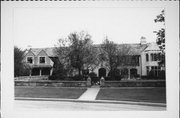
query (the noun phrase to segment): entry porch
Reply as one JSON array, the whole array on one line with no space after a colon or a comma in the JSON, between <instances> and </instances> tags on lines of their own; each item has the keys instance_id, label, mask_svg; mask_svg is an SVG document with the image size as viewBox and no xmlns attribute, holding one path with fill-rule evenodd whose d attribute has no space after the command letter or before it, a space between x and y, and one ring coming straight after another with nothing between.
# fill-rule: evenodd
<instances>
[{"instance_id":1,"label":"entry porch","mask_svg":"<svg viewBox=\"0 0 180 118\"><path fill-rule=\"evenodd\" d=\"M51 76L53 71L53 68L49 66L45 67L32 67L30 70L30 75L28 76L42 76L46 75L47 77L47 75Z\"/></svg>"}]
</instances>

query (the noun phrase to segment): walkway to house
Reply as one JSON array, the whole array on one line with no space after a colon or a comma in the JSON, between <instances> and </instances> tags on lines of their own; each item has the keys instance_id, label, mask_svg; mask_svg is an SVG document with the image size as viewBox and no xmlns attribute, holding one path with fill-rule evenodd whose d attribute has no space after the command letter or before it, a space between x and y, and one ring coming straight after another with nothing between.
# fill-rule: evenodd
<instances>
[{"instance_id":1,"label":"walkway to house","mask_svg":"<svg viewBox=\"0 0 180 118\"><path fill-rule=\"evenodd\" d=\"M95 100L98 93L100 89L99 86L92 86L92 87L87 89L78 99L79 100Z\"/></svg>"}]
</instances>

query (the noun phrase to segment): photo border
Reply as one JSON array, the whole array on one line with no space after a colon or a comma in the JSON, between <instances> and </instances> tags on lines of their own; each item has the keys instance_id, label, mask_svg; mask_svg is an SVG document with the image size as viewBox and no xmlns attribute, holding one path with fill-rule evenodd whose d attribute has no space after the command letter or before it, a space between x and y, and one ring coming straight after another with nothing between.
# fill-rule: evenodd
<instances>
[{"instance_id":1,"label":"photo border","mask_svg":"<svg viewBox=\"0 0 180 118\"><path fill-rule=\"evenodd\" d=\"M40 117L47 118L51 117L56 118L62 117L69 118L81 118L87 117L85 118L99 117L110 118L108 117L139 118L178 118L179 114L179 64L178 66L179 60L179 6L178 1L63 1L27 1L2 1L1 8L1 42L1 85L1 114L3 118L13 118L11 117L24 118ZM59 111L17 111L13 108L14 100L14 77L13 73L14 69L13 67L14 63L13 52L14 42L13 38L14 38L13 34L14 28L13 19L14 15L13 13L14 9L19 8L60 8L58 7L65 8L69 8L74 7L76 8L80 7L87 8L91 7L104 8L118 7L127 8L135 8L139 7L146 8L165 8L165 12L166 48L166 76L167 110L165 111L111 111L107 112L103 111Z\"/></svg>"}]
</instances>

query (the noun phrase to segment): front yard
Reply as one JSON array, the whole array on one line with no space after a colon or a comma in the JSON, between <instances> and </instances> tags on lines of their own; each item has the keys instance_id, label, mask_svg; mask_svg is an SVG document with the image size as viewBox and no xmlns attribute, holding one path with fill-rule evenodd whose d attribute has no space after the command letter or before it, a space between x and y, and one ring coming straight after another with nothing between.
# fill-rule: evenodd
<instances>
[{"instance_id":1,"label":"front yard","mask_svg":"<svg viewBox=\"0 0 180 118\"><path fill-rule=\"evenodd\" d=\"M86 90L86 88L63 88L47 87L15 87L15 97L24 97L41 98L57 98L72 99L76 99L80 97Z\"/></svg>"},{"instance_id":2,"label":"front yard","mask_svg":"<svg viewBox=\"0 0 180 118\"><path fill-rule=\"evenodd\" d=\"M162 103L166 103L166 91L164 87L157 87L153 88L147 87L126 87L120 88L122 87L119 87L115 88L101 88L99 92L96 97L96 100L107 100L124 101L143 102ZM66 88L60 87L59 88L53 87L23 87L17 86L19 87L15 87L15 97L23 97L42 98L53 98L72 99L77 99L88 89L86 88L76 87L70 88L64 87Z\"/></svg>"},{"instance_id":3,"label":"front yard","mask_svg":"<svg viewBox=\"0 0 180 118\"><path fill-rule=\"evenodd\" d=\"M146 87L138 88L132 87L128 87L126 88L106 88L100 89L100 90L97 96L96 95L96 100L109 100L126 101L142 102L146 102L161 103L166 103L166 92L165 88L161 87L151 88L144 88Z\"/></svg>"}]
</instances>

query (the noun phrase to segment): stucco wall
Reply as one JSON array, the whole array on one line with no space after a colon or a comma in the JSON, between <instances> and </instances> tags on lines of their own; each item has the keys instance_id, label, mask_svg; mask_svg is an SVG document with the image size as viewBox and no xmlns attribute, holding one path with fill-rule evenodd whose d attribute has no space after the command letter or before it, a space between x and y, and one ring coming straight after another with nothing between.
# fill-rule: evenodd
<instances>
[{"instance_id":1,"label":"stucco wall","mask_svg":"<svg viewBox=\"0 0 180 118\"><path fill-rule=\"evenodd\" d=\"M33 57L33 64L31 65L49 65L53 66L54 63L43 50L36 56L34 56L34 55L30 50L25 57L24 61L27 62L26 60L28 56ZM39 57L42 57L40 56L45 57L45 64L40 64L39 61Z\"/></svg>"},{"instance_id":2,"label":"stucco wall","mask_svg":"<svg viewBox=\"0 0 180 118\"><path fill-rule=\"evenodd\" d=\"M158 61L152 61L151 58L150 54L153 53L160 53L160 51L154 51L156 50L152 51L148 51L144 52L146 51L142 52L141 56L142 60L141 59L142 63L142 74L143 76L147 75L147 72L146 67L149 66L158 66ZM146 61L146 54L149 54L149 61Z\"/></svg>"}]
</instances>

